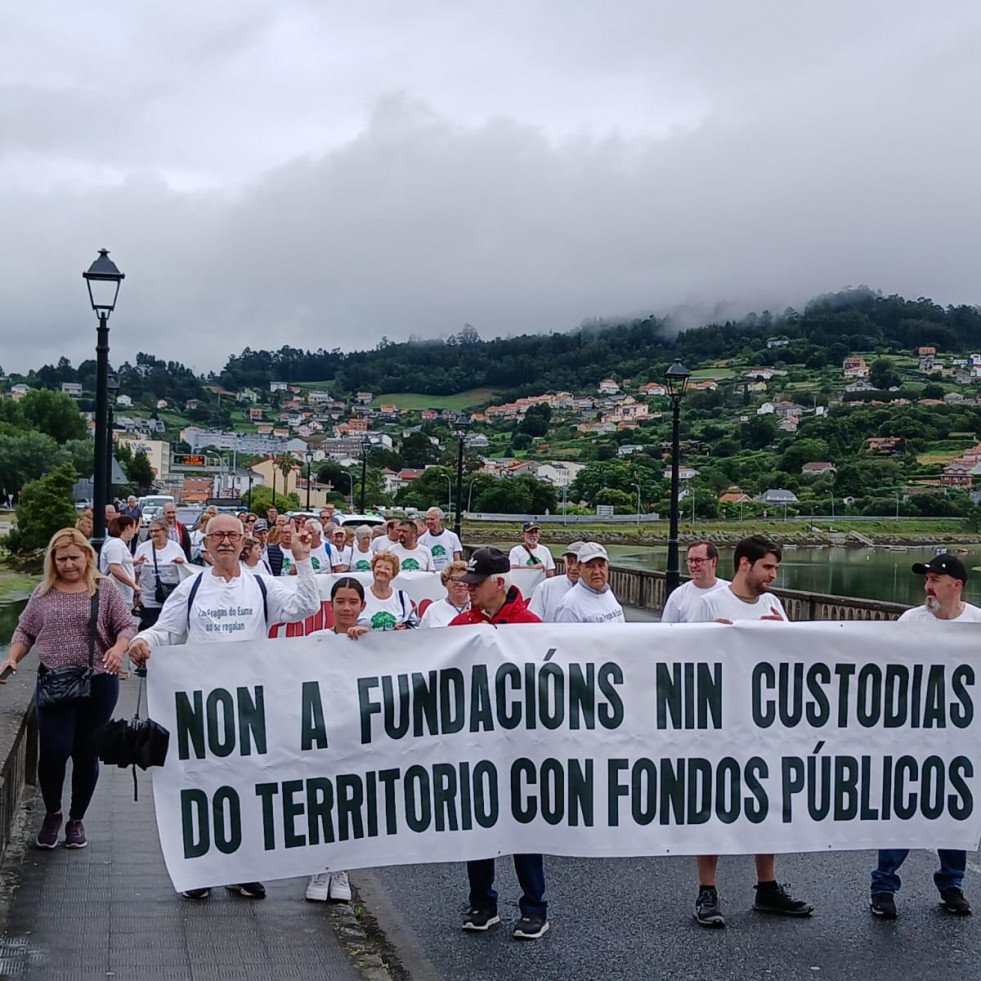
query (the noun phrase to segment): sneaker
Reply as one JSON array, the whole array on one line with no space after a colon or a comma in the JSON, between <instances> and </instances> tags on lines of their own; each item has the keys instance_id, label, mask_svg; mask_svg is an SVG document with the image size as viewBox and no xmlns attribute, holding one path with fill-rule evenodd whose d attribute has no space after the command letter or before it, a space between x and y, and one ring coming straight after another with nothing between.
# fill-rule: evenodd
<instances>
[{"instance_id":1,"label":"sneaker","mask_svg":"<svg viewBox=\"0 0 981 981\"><path fill-rule=\"evenodd\" d=\"M87 847L87 840L85 834L84 826L81 820L74 820L70 819L66 825L64 846L67 848L78 849Z\"/></svg>"},{"instance_id":2,"label":"sneaker","mask_svg":"<svg viewBox=\"0 0 981 981\"><path fill-rule=\"evenodd\" d=\"M500 917L496 911L489 911L476 908L470 908L464 916L462 927L464 930L475 931L485 931L495 925L500 923Z\"/></svg>"},{"instance_id":3,"label":"sneaker","mask_svg":"<svg viewBox=\"0 0 981 981\"><path fill-rule=\"evenodd\" d=\"M193 900L202 900L208 898L210 894L210 888L205 887L202 888L187 890L181 892L182 897Z\"/></svg>"},{"instance_id":4,"label":"sneaker","mask_svg":"<svg viewBox=\"0 0 981 981\"><path fill-rule=\"evenodd\" d=\"M43 821L42 826L36 838L36 844L38 848L47 849L53 849L57 846L58 833L61 827L63 819L62 814L55 814L47 813Z\"/></svg>"},{"instance_id":5,"label":"sneaker","mask_svg":"<svg viewBox=\"0 0 981 981\"><path fill-rule=\"evenodd\" d=\"M352 898L352 894L348 874L346 871L335 871L330 873L329 892L329 897L332 901L343 902L350 902Z\"/></svg>"},{"instance_id":6,"label":"sneaker","mask_svg":"<svg viewBox=\"0 0 981 981\"><path fill-rule=\"evenodd\" d=\"M873 893L870 898L870 910L873 916L886 920L891 920L896 919L898 914L894 896L892 892Z\"/></svg>"},{"instance_id":7,"label":"sneaker","mask_svg":"<svg viewBox=\"0 0 981 981\"><path fill-rule=\"evenodd\" d=\"M700 925L711 928L718 928L725 927L725 920L721 911L717 889L713 887L701 886L699 891L695 906L695 919Z\"/></svg>"},{"instance_id":8,"label":"sneaker","mask_svg":"<svg viewBox=\"0 0 981 981\"><path fill-rule=\"evenodd\" d=\"M266 891L264 885L260 882L249 882L225 886L228 891L237 893L245 897L250 898L262 899L266 897Z\"/></svg>"},{"instance_id":9,"label":"sneaker","mask_svg":"<svg viewBox=\"0 0 981 981\"><path fill-rule=\"evenodd\" d=\"M541 937L549 930L549 924L545 916L522 916L516 924L512 935L514 939L521 940L533 940Z\"/></svg>"},{"instance_id":10,"label":"sneaker","mask_svg":"<svg viewBox=\"0 0 981 981\"><path fill-rule=\"evenodd\" d=\"M323 871L312 876L308 884L305 895L305 899L309 901L320 902L327 902L330 893L331 875L329 872Z\"/></svg>"},{"instance_id":11,"label":"sneaker","mask_svg":"<svg viewBox=\"0 0 981 981\"><path fill-rule=\"evenodd\" d=\"M756 897L752 908L757 911L796 917L806 917L811 915L814 907L803 901L793 899L784 885L773 884L764 887L758 884L756 888Z\"/></svg>"},{"instance_id":12,"label":"sneaker","mask_svg":"<svg viewBox=\"0 0 981 981\"><path fill-rule=\"evenodd\" d=\"M972 912L970 904L964 895L961 889L957 887L951 887L942 891L940 895L942 907L947 911L955 915L966 916L971 915Z\"/></svg>"}]
</instances>

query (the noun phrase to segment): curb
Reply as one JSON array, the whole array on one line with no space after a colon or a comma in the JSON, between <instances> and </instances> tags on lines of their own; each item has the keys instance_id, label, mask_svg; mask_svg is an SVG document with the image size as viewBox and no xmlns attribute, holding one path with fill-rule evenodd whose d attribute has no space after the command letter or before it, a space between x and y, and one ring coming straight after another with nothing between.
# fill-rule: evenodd
<instances>
[{"instance_id":1,"label":"curb","mask_svg":"<svg viewBox=\"0 0 981 981\"><path fill-rule=\"evenodd\" d=\"M352 887L353 898L351 903L328 903L328 918L337 939L357 970L366 981L408 981L409 975L399 961L392 947L387 941L377 922L366 910L361 897L356 888Z\"/></svg>"}]
</instances>

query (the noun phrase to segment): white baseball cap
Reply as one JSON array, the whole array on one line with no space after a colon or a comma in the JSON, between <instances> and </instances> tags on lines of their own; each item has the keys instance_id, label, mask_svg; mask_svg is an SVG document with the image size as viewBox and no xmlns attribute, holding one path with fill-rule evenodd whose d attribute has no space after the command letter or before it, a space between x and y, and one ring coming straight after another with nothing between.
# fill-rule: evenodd
<instances>
[{"instance_id":1,"label":"white baseball cap","mask_svg":"<svg viewBox=\"0 0 981 981\"><path fill-rule=\"evenodd\" d=\"M594 559L602 559L609 562L608 554L605 549L601 544L593 542L587 542L582 545L579 552L578 559L580 564L585 564Z\"/></svg>"}]
</instances>

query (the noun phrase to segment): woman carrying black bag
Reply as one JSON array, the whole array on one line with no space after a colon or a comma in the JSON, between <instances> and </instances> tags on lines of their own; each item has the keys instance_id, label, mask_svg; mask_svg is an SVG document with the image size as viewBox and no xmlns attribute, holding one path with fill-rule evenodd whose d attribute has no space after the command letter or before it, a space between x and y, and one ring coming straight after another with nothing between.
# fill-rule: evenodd
<instances>
[{"instance_id":1,"label":"woman carrying black bag","mask_svg":"<svg viewBox=\"0 0 981 981\"><path fill-rule=\"evenodd\" d=\"M72 759L72 796L64 843L68 848L84 848L87 842L82 821L98 781L99 765L92 739L93 732L111 717L119 694L118 672L125 652L137 630L131 613L115 586L97 572L96 554L82 534L75 529L62 529L52 537L45 554L43 580L34 591L21 616L0 674L13 669L34 648L40 662L35 700L39 735L38 777L47 813L36 841L39 848L54 849L63 820L62 796L67 760Z\"/></svg>"},{"instance_id":2,"label":"woman carrying black bag","mask_svg":"<svg viewBox=\"0 0 981 981\"><path fill-rule=\"evenodd\" d=\"M155 625L165 600L180 582L180 570L176 567L186 562L182 548L168 537L167 524L161 519L153 519L149 526L149 539L138 547L134 561L137 570L141 593L140 630Z\"/></svg>"}]
</instances>

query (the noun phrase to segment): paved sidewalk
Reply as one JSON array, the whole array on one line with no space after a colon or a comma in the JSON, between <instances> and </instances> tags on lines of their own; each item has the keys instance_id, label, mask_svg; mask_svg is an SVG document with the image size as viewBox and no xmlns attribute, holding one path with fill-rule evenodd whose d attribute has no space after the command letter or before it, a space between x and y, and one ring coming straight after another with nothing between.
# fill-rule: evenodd
<instances>
[{"instance_id":1,"label":"paved sidewalk","mask_svg":"<svg viewBox=\"0 0 981 981\"><path fill-rule=\"evenodd\" d=\"M154 819L150 775L139 772L139 802L134 803L131 772L105 767L85 823L90 844L86 849L42 851L29 846L20 854L14 842L4 864L6 929L0 952L0 978L23 978L33 981L101 981L110 978L139 981L216 981L220 979L316 979L320 981L358 981L359 976L335 936L326 904L304 902L305 878L267 883L268 898L252 901L217 889L202 903L182 899L176 894L165 871ZM136 678L126 680L115 718L132 713L136 690ZM38 797L26 827L32 843L44 812Z\"/></svg>"}]
</instances>

